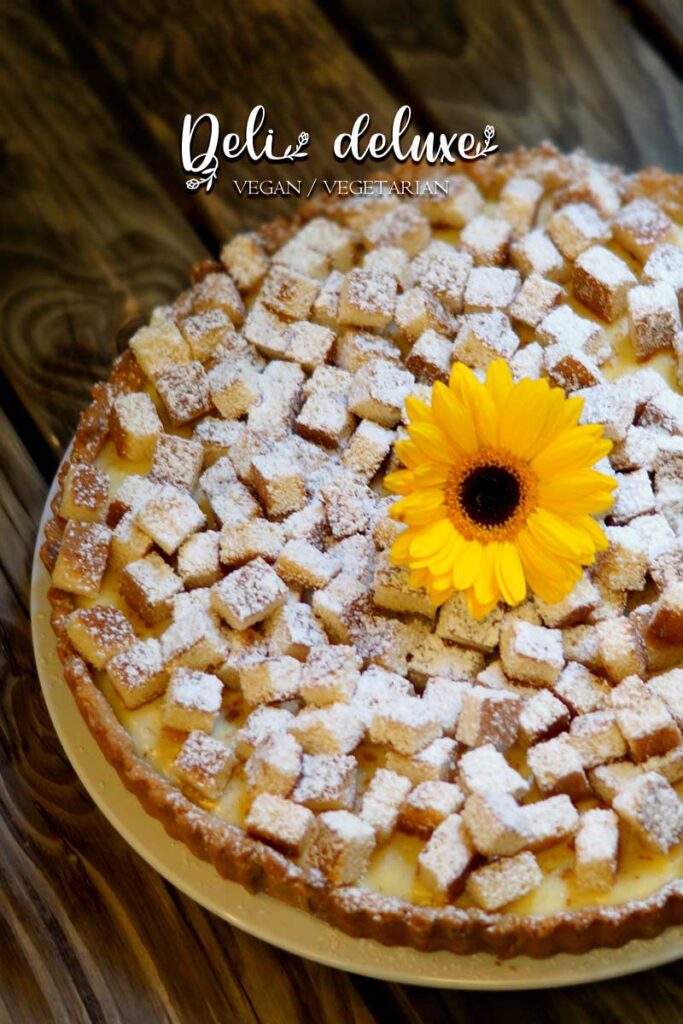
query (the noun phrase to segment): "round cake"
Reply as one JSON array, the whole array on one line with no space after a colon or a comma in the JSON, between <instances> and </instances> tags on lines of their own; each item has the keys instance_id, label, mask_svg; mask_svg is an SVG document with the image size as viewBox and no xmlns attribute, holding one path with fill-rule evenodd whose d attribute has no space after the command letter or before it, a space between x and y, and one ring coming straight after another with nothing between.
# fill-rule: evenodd
<instances>
[{"instance_id":1,"label":"round cake","mask_svg":"<svg viewBox=\"0 0 683 1024\"><path fill-rule=\"evenodd\" d=\"M453 175L415 167L409 174L434 186L402 199L383 181L366 196L311 202L295 218L232 238L214 261L194 266L191 286L170 305L157 308L93 394L61 472L41 555L52 577L52 622L66 679L90 730L124 782L168 831L224 876L310 912L353 935L430 950L544 956L651 936L683 920L683 486L683 179L653 169L634 175L546 145L485 160Z\"/></svg>"}]
</instances>

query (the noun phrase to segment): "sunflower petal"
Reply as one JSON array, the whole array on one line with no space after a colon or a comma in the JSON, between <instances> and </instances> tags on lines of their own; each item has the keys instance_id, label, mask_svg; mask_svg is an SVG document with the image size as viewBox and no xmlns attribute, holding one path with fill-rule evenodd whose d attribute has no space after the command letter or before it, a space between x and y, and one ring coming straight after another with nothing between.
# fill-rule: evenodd
<instances>
[{"instance_id":1,"label":"sunflower petal","mask_svg":"<svg viewBox=\"0 0 683 1024\"><path fill-rule=\"evenodd\" d=\"M611 451L612 443L606 439L596 440L591 428L584 432L582 426L574 430L565 432L557 437L553 443L545 446L531 462L532 468L540 478L562 473L567 473L591 467Z\"/></svg>"},{"instance_id":2,"label":"sunflower petal","mask_svg":"<svg viewBox=\"0 0 683 1024\"><path fill-rule=\"evenodd\" d=\"M483 550L483 545L477 540L466 540L463 546L453 571L453 582L456 589L464 590L472 586L480 568Z\"/></svg>"},{"instance_id":3,"label":"sunflower petal","mask_svg":"<svg viewBox=\"0 0 683 1024\"><path fill-rule=\"evenodd\" d=\"M451 472L451 468L441 464L425 464L415 468L412 472L415 487L438 488L445 487Z\"/></svg>"},{"instance_id":4,"label":"sunflower petal","mask_svg":"<svg viewBox=\"0 0 683 1024\"><path fill-rule=\"evenodd\" d=\"M411 423L428 422L432 422L432 415L430 407L424 402L414 396L408 396L405 400L405 408L408 418Z\"/></svg>"},{"instance_id":5,"label":"sunflower petal","mask_svg":"<svg viewBox=\"0 0 683 1024\"><path fill-rule=\"evenodd\" d=\"M469 454L475 451L477 446L477 439L475 430L467 411L450 390L441 382L437 381L433 387L432 408L435 421L448 436L453 446L462 454Z\"/></svg>"},{"instance_id":6,"label":"sunflower petal","mask_svg":"<svg viewBox=\"0 0 683 1024\"><path fill-rule=\"evenodd\" d=\"M478 603L482 606L498 601L501 596L495 572L498 544L494 542L484 545L480 568L473 584L474 595Z\"/></svg>"},{"instance_id":7,"label":"sunflower petal","mask_svg":"<svg viewBox=\"0 0 683 1024\"><path fill-rule=\"evenodd\" d=\"M521 458L526 458L529 451L542 434L546 422L548 386L546 380L535 380L523 379L512 388L505 403L500 412L499 423L499 444L504 448Z\"/></svg>"},{"instance_id":8,"label":"sunflower petal","mask_svg":"<svg viewBox=\"0 0 683 1024\"><path fill-rule=\"evenodd\" d=\"M409 470L398 470L394 472L386 475L383 482L386 489L393 493L402 494L406 495L413 491L415 486L413 471Z\"/></svg>"},{"instance_id":9,"label":"sunflower petal","mask_svg":"<svg viewBox=\"0 0 683 1024\"><path fill-rule=\"evenodd\" d=\"M495 565L496 577L501 594L508 605L514 606L522 602L526 595L526 583L519 553L515 544L511 542L503 542L498 545Z\"/></svg>"},{"instance_id":10,"label":"sunflower petal","mask_svg":"<svg viewBox=\"0 0 683 1024\"><path fill-rule=\"evenodd\" d=\"M586 513L593 514L609 510L613 503L612 491L617 485L617 481L591 469L585 469L553 477L548 480L540 480L538 490L538 501L540 505L566 515Z\"/></svg>"},{"instance_id":11,"label":"sunflower petal","mask_svg":"<svg viewBox=\"0 0 683 1024\"><path fill-rule=\"evenodd\" d=\"M488 364L486 378L486 387L493 401L497 408L501 408L508 396L513 386L513 379L511 371L507 362L502 359L497 359Z\"/></svg>"},{"instance_id":12,"label":"sunflower petal","mask_svg":"<svg viewBox=\"0 0 683 1024\"><path fill-rule=\"evenodd\" d=\"M563 558L575 558L582 559L586 554L590 555L593 550L592 540L587 533L564 518L545 508L537 508L530 516L527 522L527 526L532 535L551 551Z\"/></svg>"},{"instance_id":13,"label":"sunflower petal","mask_svg":"<svg viewBox=\"0 0 683 1024\"><path fill-rule=\"evenodd\" d=\"M425 569L412 569L409 574L409 586L416 589L425 588L431 585L432 578L430 572Z\"/></svg>"},{"instance_id":14,"label":"sunflower petal","mask_svg":"<svg viewBox=\"0 0 683 1024\"><path fill-rule=\"evenodd\" d=\"M463 377L461 382L462 400L468 415L475 427L479 445L485 447L494 447L498 445L498 415L491 395L487 388L471 373Z\"/></svg>"},{"instance_id":15,"label":"sunflower petal","mask_svg":"<svg viewBox=\"0 0 683 1024\"><path fill-rule=\"evenodd\" d=\"M413 539L410 545L410 555L415 558L421 558L438 555L455 534L455 529L450 519L445 518L429 526Z\"/></svg>"},{"instance_id":16,"label":"sunflower petal","mask_svg":"<svg viewBox=\"0 0 683 1024\"><path fill-rule=\"evenodd\" d=\"M455 588L452 586L441 591L430 589L430 598L435 607L441 607L455 592Z\"/></svg>"},{"instance_id":17,"label":"sunflower petal","mask_svg":"<svg viewBox=\"0 0 683 1024\"><path fill-rule=\"evenodd\" d=\"M435 576L431 578L430 589L440 593L446 590L452 589L452 580L449 574Z\"/></svg>"},{"instance_id":18,"label":"sunflower petal","mask_svg":"<svg viewBox=\"0 0 683 1024\"><path fill-rule=\"evenodd\" d=\"M606 550L609 543L605 532L603 526L589 515L579 515L577 516L566 517L572 522L584 530L590 535L596 551Z\"/></svg>"},{"instance_id":19,"label":"sunflower petal","mask_svg":"<svg viewBox=\"0 0 683 1024\"><path fill-rule=\"evenodd\" d=\"M408 428L411 439L419 451L428 459L440 464L451 465L458 456L446 434L435 424L423 422L424 423L411 424Z\"/></svg>"},{"instance_id":20,"label":"sunflower petal","mask_svg":"<svg viewBox=\"0 0 683 1024\"><path fill-rule=\"evenodd\" d=\"M393 543L390 550L390 560L391 564L396 565L406 564L410 558L410 546L412 539L412 530L409 528L403 531L396 539Z\"/></svg>"},{"instance_id":21,"label":"sunflower petal","mask_svg":"<svg viewBox=\"0 0 683 1024\"><path fill-rule=\"evenodd\" d=\"M479 621L486 617L493 609L497 603L497 599L492 599L488 602L482 603L478 601L472 587L467 592L467 604L469 613L475 619Z\"/></svg>"},{"instance_id":22,"label":"sunflower petal","mask_svg":"<svg viewBox=\"0 0 683 1024\"><path fill-rule=\"evenodd\" d=\"M446 574L452 579L454 564L458 556L464 542L463 538L453 529L453 535L444 546L441 552L434 556L431 566L431 570L435 575Z\"/></svg>"},{"instance_id":23,"label":"sunflower petal","mask_svg":"<svg viewBox=\"0 0 683 1024\"><path fill-rule=\"evenodd\" d=\"M443 491L437 488L431 489L426 488L401 498L392 506L392 509L398 509L402 515L414 510L419 510L439 507L443 502Z\"/></svg>"},{"instance_id":24,"label":"sunflower petal","mask_svg":"<svg viewBox=\"0 0 683 1024\"><path fill-rule=\"evenodd\" d=\"M533 535L527 525L517 534L516 541L525 576L533 590L540 594L538 587L539 580L546 581L548 585L557 588L561 588L567 577L564 560L558 558Z\"/></svg>"},{"instance_id":25,"label":"sunflower petal","mask_svg":"<svg viewBox=\"0 0 683 1024\"><path fill-rule=\"evenodd\" d=\"M419 451L412 441L405 439L401 439L396 442L394 447L395 453L400 461L409 469L413 469L422 464L422 459Z\"/></svg>"},{"instance_id":26,"label":"sunflower petal","mask_svg":"<svg viewBox=\"0 0 683 1024\"><path fill-rule=\"evenodd\" d=\"M394 453L406 468L386 475L385 488L399 496L388 511L392 518L407 525L390 550L391 564L407 565L409 585L425 589L436 606L458 591L465 593L470 613L480 619L502 599L514 607L531 591L550 603L560 600L576 585L584 569L608 543L603 528L592 516L611 507L616 480L592 468L609 452L610 444L599 424L579 424L583 402L578 396L566 397L560 388L550 386L545 379L514 382L508 364L497 359L490 364L483 384L469 367L457 362L452 367L448 387L439 381L433 386L431 405L412 395L406 402L409 440L397 441ZM534 478L533 508L521 526L515 519L507 532L504 524L484 530L474 521L460 533L445 502L452 475L468 456L478 454L472 465L486 464L489 452L502 458L524 460Z\"/></svg>"}]
</instances>

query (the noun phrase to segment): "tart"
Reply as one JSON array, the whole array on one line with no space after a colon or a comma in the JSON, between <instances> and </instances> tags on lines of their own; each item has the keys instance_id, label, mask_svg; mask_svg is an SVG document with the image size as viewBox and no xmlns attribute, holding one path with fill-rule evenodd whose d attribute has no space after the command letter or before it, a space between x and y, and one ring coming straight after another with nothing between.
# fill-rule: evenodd
<instances>
[{"instance_id":1,"label":"tart","mask_svg":"<svg viewBox=\"0 0 683 1024\"><path fill-rule=\"evenodd\" d=\"M386 185L367 196L308 204L295 219L232 238L215 262L196 265L189 288L136 332L105 383L96 385L61 473L41 556L52 577L52 621L67 682L91 731L126 785L167 830L223 875L316 915L351 934L428 950L542 956L625 943L683 921L683 668L683 396L683 180L657 171L632 175L543 144L434 180L447 188L400 199ZM613 442L600 467L614 481L616 498L595 528L607 541L583 565L559 600L537 592L473 608L460 589L441 600L391 554L404 528L384 481L396 477L411 417L455 371L481 382L495 365L511 380L546 380L568 398L583 398L582 417Z\"/></svg>"}]
</instances>

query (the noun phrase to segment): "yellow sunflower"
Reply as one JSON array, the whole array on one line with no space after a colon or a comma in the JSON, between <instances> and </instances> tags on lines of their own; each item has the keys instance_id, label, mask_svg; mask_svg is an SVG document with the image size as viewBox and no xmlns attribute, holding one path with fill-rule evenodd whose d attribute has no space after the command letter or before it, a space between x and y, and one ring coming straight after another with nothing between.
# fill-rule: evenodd
<instances>
[{"instance_id":1,"label":"yellow sunflower","mask_svg":"<svg viewBox=\"0 0 683 1024\"><path fill-rule=\"evenodd\" d=\"M484 384L460 362L453 367L448 386L438 381L432 389L431 406L412 396L406 400L409 439L397 442L396 453L405 468L387 475L384 482L388 490L402 496L390 509L393 517L407 526L390 549L393 564L409 566L409 585L426 589L437 606L458 591L466 592L470 614L479 620L502 599L513 607L523 601L529 589L545 601L554 604L567 595L581 576L583 566L593 563L597 551L607 548L605 533L593 516L610 509L615 480L591 467L612 449L600 425L578 425L583 399L566 395L543 379L514 382L506 362L500 360L490 363Z\"/></svg>"}]
</instances>

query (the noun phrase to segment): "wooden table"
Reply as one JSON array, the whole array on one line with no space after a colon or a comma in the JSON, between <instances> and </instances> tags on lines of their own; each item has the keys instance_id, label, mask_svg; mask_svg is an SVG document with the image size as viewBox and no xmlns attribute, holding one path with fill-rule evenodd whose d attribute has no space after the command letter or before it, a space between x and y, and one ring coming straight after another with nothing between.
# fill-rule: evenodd
<instances>
[{"instance_id":1,"label":"wooden table","mask_svg":"<svg viewBox=\"0 0 683 1024\"><path fill-rule=\"evenodd\" d=\"M426 1022L515 1020L557 1022L674 1022L683 1019L683 968L674 965L627 979L546 994L447 994L366 980L298 960L229 927L174 890L132 852L94 808L64 757L41 698L33 661L28 619L30 561L45 491L94 380L107 374L113 355L152 307L182 289L190 262L213 251L228 233L291 209L286 200L237 198L229 180L254 175L244 163L226 171L210 196L186 193L177 157L179 126L184 112L215 111L227 127L240 126L253 103L265 103L271 124L289 140L305 127L314 138L304 176L345 174L331 157L331 139L364 110L386 130L398 105L410 102L421 127L461 131L493 123L503 147L550 138L565 149L582 144L592 155L634 168L652 163L683 171L683 87L674 70L683 55L683 17L678 0L544 0L411 3L407 0L345 0L341 3L271 0L189 5L182 2L53 0L49 3L5 1L0 36L0 224L0 388L0 664L3 684L0 726L0 1019L10 1022L195 1022Z\"/></svg>"}]
</instances>

